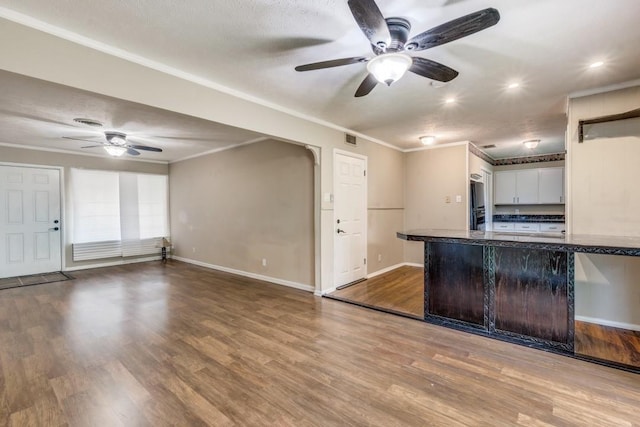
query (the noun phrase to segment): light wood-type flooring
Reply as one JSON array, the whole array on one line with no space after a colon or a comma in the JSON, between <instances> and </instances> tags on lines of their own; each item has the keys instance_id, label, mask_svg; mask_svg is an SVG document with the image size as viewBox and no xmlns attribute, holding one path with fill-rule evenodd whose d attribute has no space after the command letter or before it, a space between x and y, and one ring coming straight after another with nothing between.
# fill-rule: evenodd
<instances>
[{"instance_id":1,"label":"light wood-type flooring","mask_svg":"<svg viewBox=\"0 0 640 427\"><path fill-rule=\"evenodd\" d=\"M420 319L424 319L424 268L409 266L403 266L393 270L336 291L331 293L331 297L371 307L380 308L416 317Z\"/></svg>"},{"instance_id":2,"label":"light wood-type flooring","mask_svg":"<svg viewBox=\"0 0 640 427\"><path fill-rule=\"evenodd\" d=\"M640 332L636 331L605 326L587 322L575 321L575 353L640 368Z\"/></svg>"},{"instance_id":3,"label":"light wood-type flooring","mask_svg":"<svg viewBox=\"0 0 640 427\"><path fill-rule=\"evenodd\" d=\"M640 377L635 374L461 332L320 297L305 292L172 261L165 264L158 262L74 272L75 280L0 291L0 426L163 426L167 425L332 426L366 425L383 426L544 426L548 425L627 426L640 423Z\"/></svg>"},{"instance_id":4,"label":"light wood-type flooring","mask_svg":"<svg viewBox=\"0 0 640 427\"><path fill-rule=\"evenodd\" d=\"M424 315L424 297L423 292L424 286L423 269L418 267L404 266L375 277L333 292L330 297L345 301L355 303L363 306L381 309L422 319ZM640 369L640 332L604 326L591 323L576 321L575 326L575 353L581 355L630 366Z\"/></svg>"}]
</instances>

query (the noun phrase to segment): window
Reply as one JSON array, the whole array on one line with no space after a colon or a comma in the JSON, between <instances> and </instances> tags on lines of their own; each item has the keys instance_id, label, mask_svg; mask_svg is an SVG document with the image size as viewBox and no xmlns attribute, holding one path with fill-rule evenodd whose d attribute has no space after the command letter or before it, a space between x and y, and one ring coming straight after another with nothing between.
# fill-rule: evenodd
<instances>
[{"instance_id":1,"label":"window","mask_svg":"<svg viewBox=\"0 0 640 427\"><path fill-rule=\"evenodd\" d=\"M120 221L119 182L118 173L98 171L72 169L73 224L73 243L80 243L121 240Z\"/></svg>"},{"instance_id":2,"label":"window","mask_svg":"<svg viewBox=\"0 0 640 427\"><path fill-rule=\"evenodd\" d=\"M72 228L73 256L74 260L94 259L117 256L129 256L155 253L159 251L160 238L168 236L167 175L158 175L76 169L71 169L71 195L73 210Z\"/></svg>"}]
</instances>

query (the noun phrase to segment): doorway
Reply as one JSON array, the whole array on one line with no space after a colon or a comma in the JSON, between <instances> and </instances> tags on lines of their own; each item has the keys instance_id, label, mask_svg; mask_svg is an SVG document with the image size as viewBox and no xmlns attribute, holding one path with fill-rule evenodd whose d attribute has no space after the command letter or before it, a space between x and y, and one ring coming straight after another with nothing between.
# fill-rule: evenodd
<instances>
[{"instance_id":1,"label":"doorway","mask_svg":"<svg viewBox=\"0 0 640 427\"><path fill-rule=\"evenodd\" d=\"M56 169L0 165L0 278L38 274L61 270L61 225L60 170Z\"/></svg>"},{"instance_id":2,"label":"doorway","mask_svg":"<svg viewBox=\"0 0 640 427\"><path fill-rule=\"evenodd\" d=\"M334 150L334 157L334 286L339 287L365 278L367 273L366 258L367 240L366 236L367 226L367 179L366 175L367 157L340 150Z\"/></svg>"}]
</instances>

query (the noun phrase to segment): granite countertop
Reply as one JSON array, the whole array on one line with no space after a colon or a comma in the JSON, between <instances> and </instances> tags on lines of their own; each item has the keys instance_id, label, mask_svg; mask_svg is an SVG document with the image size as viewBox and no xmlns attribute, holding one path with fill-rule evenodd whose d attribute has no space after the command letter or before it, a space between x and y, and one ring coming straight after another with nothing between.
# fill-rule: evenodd
<instances>
[{"instance_id":1,"label":"granite countertop","mask_svg":"<svg viewBox=\"0 0 640 427\"><path fill-rule=\"evenodd\" d=\"M546 223L565 223L565 215L532 215L510 214L497 214L493 216L493 222L523 222Z\"/></svg>"},{"instance_id":2,"label":"granite countertop","mask_svg":"<svg viewBox=\"0 0 640 427\"><path fill-rule=\"evenodd\" d=\"M467 244L490 246L513 247L587 253L635 256L640 256L640 237L605 236L593 235L569 235L550 233L523 233L505 232L445 230L439 229L425 229L397 232L397 237L410 241L420 241Z\"/></svg>"}]
</instances>

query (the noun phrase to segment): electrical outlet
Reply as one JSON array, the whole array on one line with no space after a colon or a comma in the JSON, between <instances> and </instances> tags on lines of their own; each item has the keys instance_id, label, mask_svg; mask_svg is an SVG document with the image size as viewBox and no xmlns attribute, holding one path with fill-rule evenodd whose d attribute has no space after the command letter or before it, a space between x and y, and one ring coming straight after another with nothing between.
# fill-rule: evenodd
<instances>
[{"instance_id":1,"label":"electrical outlet","mask_svg":"<svg viewBox=\"0 0 640 427\"><path fill-rule=\"evenodd\" d=\"M381 262L382 260L382 254L378 254L378 262Z\"/></svg>"},{"instance_id":2,"label":"electrical outlet","mask_svg":"<svg viewBox=\"0 0 640 427\"><path fill-rule=\"evenodd\" d=\"M267 266L267 260L268 259L264 258L262 260L262 266L265 267Z\"/></svg>"},{"instance_id":3,"label":"electrical outlet","mask_svg":"<svg viewBox=\"0 0 640 427\"><path fill-rule=\"evenodd\" d=\"M196 252L196 248L194 247L192 247L192 253L195 253Z\"/></svg>"}]
</instances>

